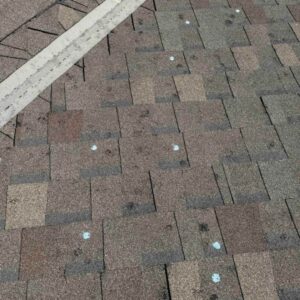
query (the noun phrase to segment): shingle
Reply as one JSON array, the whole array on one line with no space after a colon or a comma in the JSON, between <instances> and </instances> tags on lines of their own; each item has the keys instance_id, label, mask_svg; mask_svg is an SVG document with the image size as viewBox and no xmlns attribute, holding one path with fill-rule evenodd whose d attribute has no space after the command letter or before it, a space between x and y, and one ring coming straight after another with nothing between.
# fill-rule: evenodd
<instances>
[{"instance_id":1,"label":"shingle","mask_svg":"<svg viewBox=\"0 0 300 300\"><path fill-rule=\"evenodd\" d=\"M234 96L237 97L261 96L268 95L292 93L296 93L299 91L299 87L296 82L290 69L286 68L281 68L279 69L275 69L271 72L261 69L256 70L250 73L246 71L232 72L227 72L228 80Z\"/></svg>"},{"instance_id":2,"label":"shingle","mask_svg":"<svg viewBox=\"0 0 300 300\"><path fill-rule=\"evenodd\" d=\"M115 176L104 178L97 178L92 180L91 192L92 194L93 220L122 216L126 217L127 216L151 213L155 210L149 174L137 174L134 172L129 172L120 176Z\"/></svg>"},{"instance_id":3,"label":"shingle","mask_svg":"<svg viewBox=\"0 0 300 300\"><path fill-rule=\"evenodd\" d=\"M107 139L111 139L109 138L115 139L119 138L120 134L120 130L116 108L108 108L96 111L87 110L83 111L82 126L80 136L80 141L89 141Z\"/></svg>"},{"instance_id":4,"label":"shingle","mask_svg":"<svg viewBox=\"0 0 300 300\"><path fill-rule=\"evenodd\" d=\"M241 128L246 127L257 126L270 125L270 121L263 105L259 97L253 96L254 97L240 96L242 97L224 99L223 104L224 102L225 109L231 124L232 128Z\"/></svg>"},{"instance_id":5,"label":"shingle","mask_svg":"<svg viewBox=\"0 0 300 300\"><path fill-rule=\"evenodd\" d=\"M282 5L291 4L299 4L299 0L277 0L278 3Z\"/></svg>"},{"instance_id":6,"label":"shingle","mask_svg":"<svg viewBox=\"0 0 300 300\"><path fill-rule=\"evenodd\" d=\"M103 297L108 300L125 300L129 299L136 300L143 299L147 300L156 299L158 300L169 299L169 294L167 285L167 281L165 269L162 265L157 267L135 268L130 268L104 272L102 277Z\"/></svg>"},{"instance_id":7,"label":"shingle","mask_svg":"<svg viewBox=\"0 0 300 300\"><path fill-rule=\"evenodd\" d=\"M230 129L230 124L226 115L222 102L219 100L213 100L215 101L195 102L179 103L175 103L174 105L176 116L178 123L179 129L184 132L190 130L203 130L205 131Z\"/></svg>"},{"instance_id":8,"label":"shingle","mask_svg":"<svg viewBox=\"0 0 300 300\"><path fill-rule=\"evenodd\" d=\"M282 66L276 54L276 53L272 47L267 45L256 47L257 46L237 47L232 48L233 53L236 60L241 70L246 71L256 70L260 68L269 70L270 69L281 68Z\"/></svg>"},{"instance_id":9,"label":"shingle","mask_svg":"<svg viewBox=\"0 0 300 300\"><path fill-rule=\"evenodd\" d=\"M229 3L231 7L243 7L247 5L272 5L276 4L276 1L274 0L228 0Z\"/></svg>"},{"instance_id":10,"label":"shingle","mask_svg":"<svg viewBox=\"0 0 300 300\"><path fill-rule=\"evenodd\" d=\"M192 74L203 74L216 73L219 71L233 71L238 69L236 63L234 59L231 51L227 48L222 48L220 49L205 49L189 50L184 52L190 70Z\"/></svg>"},{"instance_id":11,"label":"shingle","mask_svg":"<svg viewBox=\"0 0 300 300\"><path fill-rule=\"evenodd\" d=\"M66 109L66 85L72 83L76 84L75 83L79 84L83 82L83 70L76 65L75 65L71 68L59 78L51 85L51 111L54 112L58 112L65 111Z\"/></svg>"},{"instance_id":12,"label":"shingle","mask_svg":"<svg viewBox=\"0 0 300 300\"><path fill-rule=\"evenodd\" d=\"M250 71L259 69L260 65L259 64L259 60L256 54L255 55L254 47L252 46L246 46L244 47L236 47L232 48L232 51L234 55L234 57L240 69L244 71Z\"/></svg>"},{"instance_id":13,"label":"shingle","mask_svg":"<svg viewBox=\"0 0 300 300\"><path fill-rule=\"evenodd\" d=\"M79 21L84 15L84 13L62 5L59 6L58 14L57 18L60 23L65 30L67 30L69 29Z\"/></svg>"},{"instance_id":14,"label":"shingle","mask_svg":"<svg viewBox=\"0 0 300 300\"><path fill-rule=\"evenodd\" d=\"M121 33L125 35L133 31L134 30L132 20L130 16L129 16L124 20L119 24L119 25L114 28L113 27L112 33Z\"/></svg>"},{"instance_id":15,"label":"shingle","mask_svg":"<svg viewBox=\"0 0 300 300\"><path fill-rule=\"evenodd\" d=\"M155 0L156 7L158 11L179 11L184 10L191 9L191 5L189 1L187 0L182 1L180 0L176 0L169 2L167 2L163 0Z\"/></svg>"},{"instance_id":16,"label":"shingle","mask_svg":"<svg viewBox=\"0 0 300 300\"><path fill-rule=\"evenodd\" d=\"M244 298L247 299L279 299L276 290L276 286L274 277L271 257L268 252L263 252L259 253L246 253L234 255L234 259L236 266L239 279Z\"/></svg>"},{"instance_id":17,"label":"shingle","mask_svg":"<svg viewBox=\"0 0 300 300\"><path fill-rule=\"evenodd\" d=\"M287 123L291 124L300 122L300 97L297 95L290 94L282 95L271 95L262 97L263 102L269 115L271 120L274 125L287 124Z\"/></svg>"},{"instance_id":18,"label":"shingle","mask_svg":"<svg viewBox=\"0 0 300 300\"><path fill-rule=\"evenodd\" d=\"M251 44L252 45L257 47L258 46L265 45L269 45L271 44L271 40L269 35L267 34L269 33L268 26L264 24L254 24L250 25L247 25L244 27ZM292 34L293 36L293 31Z\"/></svg>"},{"instance_id":19,"label":"shingle","mask_svg":"<svg viewBox=\"0 0 300 300\"><path fill-rule=\"evenodd\" d=\"M283 295L288 293L292 294L293 289L295 291L294 295L299 295L299 291L300 281L300 277L295 275L300 273L300 253L299 249L285 249L287 250L272 251L271 254L273 265L273 272L276 284L278 289ZM290 297L292 298L286 297L282 299L298 299L292 296Z\"/></svg>"},{"instance_id":20,"label":"shingle","mask_svg":"<svg viewBox=\"0 0 300 300\"><path fill-rule=\"evenodd\" d=\"M294 32L287 22L279 22L277 23L261 24L245 25L245 30L249 38L251 45L255 44L255 45L259 46L259 45L283 43L290 43L297 42L297 38Z\"/></svg>"},{"instance_id":21,"label":"shingle","mask_svg":"<svg viewBox=\"0 0 300 300\"><path fill-rule=\"evenodd\" d=\"M201 209L203 210L198 210L180 211L176 212L176 218L179 232L181 239L186 260L194 260L206 257L215 256L220 256L226 253L216 217L213 209Z\"/></svg>"},{"instance_id":22,"label":"shingle","mask_svg":"<svg viewBox=\"0 0 300 300\"><path fill-rule=\"evenodd\" d=\"M152 172L151 175L156 205L158 211L178 211L188 209L197 209L211 207L223 204L222 198L220 194L211 168L207 167L200 168L195 168L184 170L178 170L170 172Z\"/></svg>"},{"instance_id":23,"label":"shingle","mask_svg":"<svg viewBox=\"0 0 300 300\"><path fill-rule=\"evenodd\" d=\"M83 276L65 279L59 279L57 278L52 280L44 279L30 280L28 284L27 293L27 300L42 299L48 299L52 298L63 299L90 299L101 300L101 289L100 278L99 274L88 274Z\"/></svg>"},{"instance_id":24,"label":"shingle","mask_svg":"<svg viewBox=\"0 0 300 300\"><path fill-rule=\"evenodd\" d=\"M1 254L0 261L0 283L14 281L18 280L19 270L20 257L21 237L21 231L17 229L15 230L10 230L0 231L0 242L1 240L0 247ZM2 295L2 289L1 292Z\"/></svg>"},{"instance_id":25,"label":"shingle","mask_svg":"<svg viewBox=\"0 0 300 300\"><path fill-rule=\"evenodd\" d=\"M288 5L288 8L295 21L298 22L300 21L300 5L298 4L292 4Z\"/></svg>"},{"instance_id":26,"label":"shingle","mask_svg":"<svg viewBox=\"0 0 300 300\"><path fill-rule=\"evenodd\" d=\"M85 65L85 74L87 82L93 82L101 80L112 80L110 79L123 80L128 79L128 71L126 61L125 54L121 53L114 54L112 55L108 55L107 42L105 39L103 42L101 42L94 48L84 57Z\"/></svg>"},{"instance_id":27,"label":"shingle","mask_svg":"<svg viewBox=\"0 0 300 300\"><path fill-rule=\"evenodd\" d=\"M141 216L126 218L120 218L108 220L104 223L105 264L108 270L141 266L151 266L184 260L175 220L172 213L156 214L158 213Z\"/></svg>"},{"instance_id":28,"label":"shingle","mask_svg":"<svg viewBox=\"0 0 300 300\"><path fill-rule=\"evenodd\" d=\"M300 41L300 28L299 23L290 23L290 28L291 26L292 30L296 36L298 41L299 39Z\"/></svg>"},{"instance_id":29,"label":"shingle","mask_svg":"<svg viewBox=\"0 0 300 300\"><path fill-rule=\"evenodd\" d=\"M281 160L287 158L286 154L283 147L273 126L266 126L262 127L254 127L242 128L242 134L244 139L251 158L254 162L255 161Z\"/></svg>"},{"instance_id":30,"label":"shingle","mask_svg":"<svg viewBox=\"0 0 300 300\"><path fill-rule=\"evenodd\" d=\"M148 135L157 135L164 134L177 133L178 129L173 108L171 104L157 104L153 105L149 104L147 105L137 105L126 108L119 108L118 112L120 123L122 137L138 137Z\"/></svg>"},{"instance_id":31,"label":"shingle","mask_svg":"<svg viewBox=\"0 0 300 300\"><path fill-rule=\"evenodd\" d=\"M120 159L118 142L114 140L103 140L105 141L98 142L91 144L82 143L80 146L80 176L83 178L87 178L97 176L107 176L121 173L120 164ZM93 150L96 146L97 150Z\"/></svg>"},{"instance_id":32,"label":"shingle","mask_svg":"<svg viewBox=\"0 0 300 300\"><path fill-rule=\"evenodd\" d=\"M264 5L257 5L251 3L251 1L248 5L246 2L243 6L243 10L244 10L251 24L259 24L268 23L270 20L271 19L267 17L264 7ZM268 3L263 3L266 4Z\"/></svg>"},{"instance_id":33,"label":"shingle","mask_svg":"<svg viewBox=\"0 0 300 300\"><path fill-rule=\"evenodd\" d=\"M276 249L299 247L300 243L300 240L296 231L293 223L287 206L285 201L272 201L268 203L259 203L259 211L262 224L264 231L267 244L269 249L273 250Z\"/></svg>"},{"instance_id":34,"label":"shingle","mask_svg":"<svg viewBox=\"0 0 300 300\"><path fill-rule=\"evenodd\" d=\"M71 180L63 180L61 181L52 181L49 184L47 194L47 198L46 215L45 219L46 225L51 225L68 223L82 221L91 220L90 188L90 184L85 181Z\"/></svg>"},{"instance_id":35,"label":"shingle","mask_svg":"<svg viewBox=\"0 0 300 300\"><path fill-rule=\"evenodd\" d=\"M0 68L1 66L0 73L0 82L2 82L4 80L15 71L23 65L26 61L22 59L18 59L7 57L0 57Z\"/></svg>"},{"instance_id":36,"label":"shingle","mask_svg":"<svg viewBox=\"0 0 300 300\"><path fill-rule=\"evenodd\" d=\"M79 141L80 137L80 134L82 126L82 118L83 116L82 111L68 111L66 112L59 112L50 114L49 119L49 143L69 143Z\"/></svg>"},{"instance_id":37,"label":"shingle","mask_svg":"<svg viewBox=\"0 0 300 300\"><path fill-rule=\"evenodd\" d=\"M51 179L57 180L68 179L79 179L79 167L80 153L79 148L77 144L57 144L51 146L50 150L51 154Z\"/></svg>"},{"instance_id":38,"label":"shingle","mask_svg":"<svg viewBox=\"0 0 300 300\"><path fill-rule=\"evenodd\" d=\"M34 30L28 29L26 33L28 42L27 50L30 55L33 56L37 55L39 52L48 46L55 40L57 36L49 33L36 30Z\"/></svg>"},{"instance_id":39,"label":"shingle","mask_svg":"<svg viewBox=\"0 0 300 300\"><path fill-rule=\"evenodd\" d=\"M65 83L63 80L57 79L51 86L52 90L51 105L51 111L54 112L64 111L66 110L65 91Z\"/></svg>"},{"instance_id":40,"label":"shingle","mask_svg":"<svg viewBox=\"0 0 300 300\"><path fill-rule=\"evenodd\" d=\"M48 278L48 282L54 279L63 278L63 276L70 277L76 275L80 275L88 273L97 273L103 270L103 244L101 224L93 222L95 224L87 223L75 223L66 225L62 225L32 228L23 230L22 237L21 263L20 272L20 276L21 280L30 280L42 278ZM33 255L38 252L40 255Z\"/></svg>"},{"instance_id":41,"label":"shingle","mask_svg":"<svg viewBox=\"0 0 300 300\"><path fill-rule=\"evenodd\" d=\"M140 7L132 14L133 18L134 26L136 30L157 30L158 27L154 12L144 7Z\"/></svg>"},{"instance_id":42,"label":"shingle","mask_svg":"<svg viewBox=\"0 0 300 300\"><path fill-rule=\"evenodd\" d=\"M140 53L130 54L127 57L129 73L131 78L152 76L170 76L189 73L185 60L181 52L176 52L172 51L170 52L144 53Z\"/></svg>"},{"instance_id":43,"label":"shingle","mask_svg":"<svg viewBox=\"0 0 300 300\"><path fill-rule=\"evenodd\" d=\"M188 49L192 49L203 48L202 42L198 33L197 28L198 24L194 14L192 10L186 10L181 12L163 11L156 12L156 16L160 32L163 45L165 50L170 51L174 50L176 51L180 51Z\"/></svg>"},{"instance_id":44,"label":"shingle","mask_svg":"<svg viewBox=\"0 0 300 300\"><path fill-rule=\"evenodd\" d=\"M32 113L47 113L51 111L51 106L50 102L49 102L44 99L40 97L35 98L30 104L25 107L22 112L25 113L27 112Z\"/></svg>"},{"instance_id":45,"label":"shingle","mask_svg":"<svg viewBox=\"0 0 300 300\"><path fill-rule=\"evenodd\" d=\"M180 75L178 76L174 76L174 79L178 94L181 102L198 101L206 101L206 92L205 90L203 77L200 75Z\"/></svg>"},{"instance_id":46,"label":"shingle","mask_svg":"<svg viewBox=\"0 0 300 300\"><path fill-rule=\"evenodd\" d=\"M146 104L161 103L178 102L179 100L173 77L169 76L170 77L140 77L134 78L130 80L130 84L132 95L134 105L135 104Z\"/></svg>"},{"instance_id":47,"label":"shingle","mask_svg":"<svg viewBox=\"0 0 300 300\"><path fill-rule=\"evenodd\" d=\"M216 8L212 9L205 9L195 10L195 13L200 26L199 31L204 44L205 48L213 49L227 47L241 46L245 46L249 44L249 42L245 33L242 26L248 24L248 21L245 16L242 10L238 12L231 8Z\"/></svg>"},{"instance_id":48,"label":"shingle","mask_svg":"<svg viewBox=\"0 0 300 300\"><path fill-rule=\"evenodd\" d=\"M284 125L276 126L276 129L278 133L280 139L289 158L296 159L300 158L300 149L299 145L300 137L300 125L296 124L293 124L289 125Z\"/></svg>"},{"instance_id":49,"label":"shingle","mask_svg":"<svg viewBox=\"0 0 300 300\"><path fill-rule=\"evenodd\" d=\"M12 147L14 142L14 140L8 136L1 132L0 133L0 139L1 147Z\"/></svg>"},{"instance_id":50,"label":"shingle","mask_svg":"<svg viewBox=\"0 0 300 300\"><path fill-rule=\"evenodd\" d=\"M24 113L18 115L18 118L16 130L16 145L21 146L30 146L43 144L47 144L47 140L48 138L47 134L48 124L48 118L47 114L43 113Z\"/></svg>"},{"instance_id":51,"label":"shingle","mask_svg":"<svg viewBox=\"0 0 300 300\"><path fill-rule=\"evenodd\" d=\"M230 254L244 253L251 252L256 252L263 251L267 249L267 244L265 240L262 224L260 218L258 204L248 204L246 205L231 205L219 207L216 209L217 215L227 251Z\"/></svg>"},{"instance_id":52,"label":"shingle","mask_svg":"<svg viewBox=\"0 0 300 300\"><path fill-rule=\"evenodd\" d=\"M234 299L239 300L243 299L241 293L235 268L232 257L228 256L202 259L197 261L173 263L168 268L168 272L172 299L219 299Z\"/></svg>"},{"instance_id":53,"label":"shingle","mask_svg":"<svg viewBox=\"0 0 300 300\"><path fill-rule=\"evenodd\" d=\"M219 72L215 74L208 74L203 75L204 87L206 94L207 99L222 99L227 98L232 96L232 95L225 72Z\"/></svg>"},{"instance_id":54,"label":"shingle","mask_svg":"<svg viewBox=\"0 0 300 300\"><path fill-rule=\"evenodd\" d=\"M139 77L130 80L131 92L132 92L133 104L151 104L155 103L155 91L154 84L155 86L154 79L152 78L146 77Z\"/></svg>"},{"instance_id":55,"label":"shingle","mask_svg":"<svg viewBox=\"0 0 300 300\"><path fill-rule=\"evenodd\" d=\"M292 15L291 15L289 10L286 5L280 5L280 2L279 5L276 5L264 6L264 11L268 20L268 23L292 22L294 21Z\"/></svg>"},{"instance_id":56,"label":"shingle","mask_svg":"<svg viewBox=\"0 0 300 300\"><path fill-rule=\"evenodd\" d=\"M220 7L228 7L228 3L227 0L191 0L192 7L195 9L211 8Z\"/></svg>"},{"instance_id":57,"label":"shingle","mask_svg":"<svg viewBox=\"0 0 300 300\"><path fill-rule=\"evenodd\" d=\"M168 266L168 276L170 287L171 295L172 299L178 300L181 299L195 299L196 294L195 293L199 287L199 283L201 282L199 268L198 264L195 263L195 261L185 261L183 262L179 262Z\"/></svg>"},{"instance_id":58,"label":"shingle","mask_svg":"<svg viewBox=\"0 0 300 300\"><path fill-rule=\"evenodd\" d=\"M66 84L66 94L67 110L99 110L103 108L119 106L124 106L132 104L132 100L131 96L129 83L128 80L102 80L104 81L79 83Z\"/></svg>"},{"instance_id":59,"label":"shingle","mask_svg":"<svg viewBox=\"0 0 300 300\"><path fill-rule=\"evenodd\" d=\"M205 101L209 99L223 98L231 96L231 92L224 72L220 72L215 74L196 74L175 76L174 78L180 100L183 102L194 101Z\"/></svg>"},{"instance_id":60,"label":"shingle","mask_svg":"<svg viewBox=\"0 0 300 300\"><path fill-rule=\"evenodd\" d=\"M235 162L237 163L250 161L247 150L239 130L235 129L221 131L220 130L208 132L204 132L190 131L185 133L184 136L187 149L188 156L191 166L204 165L209 165L209 166L213 163L221 162L230 163Z\"/></svg>"},{"instance_id":61,"label":"shingle","mask_svg":"<svg viewBox=\"0 0 300 300\"><path fill-rule=\"evenodd\" d=\"M299 169L300 165L298 160L282 160L280 161L273 161L261 163L259 165L265 184L272 201L282 200L291 198L295 198L299 197L300 193Z\"/></svg>"},{"instance_id":62,"label":"shingle","mask_svg":"<svg viewBox=\"0 0 300 300\"><path fill-rule=\"evenodd\" d=\"M294 51L292 44L277 44L273 46L281 62L284 66L299 66L300 62L297 54L299 54Z\"/></svg>"},{"instance_id":63,"label":"shingle","mask_svg":"<svg viewBox=\"0 0 300 300\"><path fill-rule=\"evenodd\" d=\"M270 200L261 177L258 167L255 163L245 163L243 164L235 164L225 165L224 167L229 185L234 202L239 204L255 202L269 201Z\"/></svg>"},{"instance_id":64,"label":"shingle","mask_svg":"<svg viewBox=\"0 0 300 300\"><path fill-rule=\"evenodd\" d=\"M38 146L22 148L15 147L12 152L11 163L12 167L11 168L10 184L32 183L43 182L49 180L49 145L42 145Z\"/></svg>"},{"instance_id":65,"label":"shingle","mask_svg":"<svg viewBox=\"0 0 300 300\"><path fill-rule=\"evenodd\" d=\"M38 30L55 34L62 34L64 31L59 22L58 21L58 12L60 9L61 5L54 5L41 14L35 18L29 21L27 24L28 27L31 28Z\"/></svg>"},{"instance_id":66,"label":"shingle","mask_svg":"<svg viewBox=\"0 0 300 300\"><path fill-rule=\"evenodd\" d=\"M1 300L26 300L26 297L27 283L22 281L14 281L16 282L12 282L0 283L1 294L0 297Z\"/></svg>"},{"instance_id":67,"label":"shingle","mask_svg":"<svg viewBox=\"0 0 300 300\"><path fill-rule=\"evenodd\" d=\"M47 198L47 191L48 183L36 183L34 184L27 184L9 185L7 192L7 200L6 223L6 229L19 228L39 226L45 225L45 217Z\"/></svg>"},{"instance_id":68,"label":"shingle","mask_svg":"<svg viewBox=\"0 0 300 300\"><path fill-rule=\"evenodd\" d=\"M157 103L179 102L179 98L173 78L173 77L168 76L170 77L165 76L167 77L156 77L156 80L154 81L155 93L155 99Z\"/></svg>"},{"instance_id":69,"label":"shingle","mask_svg":"<svg viewBox=\"0 0 300 300\"><path fill-rule=\"evenodd\" d=\"M63 144L51 145L51 178L56 179L75 179L84 178L84 179L96 176L106 176L119 174L121 172L120 163L120 159L118 141L112 140L106 140L87 143Z\"/></svg>"},{"instance_id":70,"label":"shingle","mask_svg":"<svg viewBox=\"0 0 300 300\"><path fill-rule=\"evenodd\" d=\"M114 29L109 35L110 52L113 54L120 53L124 53L147 52L154 52L163 50L162 42L158 30L145 31L141 29L138 31L130 31L125 34L122 32L117 32L116 33Z\"/></svg>"},{"instance_id":71,"label":"shingle","mask_svg":"<svg viewBox=\"0 0 300 300\"><path fill-rule=\"evenodd\" d=\"M169 169L184 168L188 166L188 162L183 139L181 134L169 134L165 135L131 138L124 138L120 139L120 147L122 167L125 170L146 171L159 168L160 169Z\"/></svg>"},{"instance_id":72,"label":"shingle","mask_svg":"<svg viewBox=\"0 0 300 300\"><path fill-rule=\"evenodd\" d=\"M0 130L4 135L6 135L12 139L14 138L16 129L17 117L13 117L15 118L11 118L10 121L7 122Z\"/></svg>"}]
</instances>

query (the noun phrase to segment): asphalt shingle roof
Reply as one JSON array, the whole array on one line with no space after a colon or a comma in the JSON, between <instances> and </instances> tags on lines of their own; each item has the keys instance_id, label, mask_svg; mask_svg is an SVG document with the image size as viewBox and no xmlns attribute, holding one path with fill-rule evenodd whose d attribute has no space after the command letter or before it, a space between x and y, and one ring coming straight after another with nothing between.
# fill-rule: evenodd
<instances>
[{"instance_id":1,"label":"asphalt shingle roof","mask_svg":"<svg viewBox=\"0 0 300 300\"><path fill-rule=\"evenodd\" d=\"M0 299L32 299L177 300L247 300L300 299L300 28L300 0L148 0L50 87L0 130ZM23 1L0 2L0 82L99 4L99 0L53 1Z\"/></svg>"}]
</instances>

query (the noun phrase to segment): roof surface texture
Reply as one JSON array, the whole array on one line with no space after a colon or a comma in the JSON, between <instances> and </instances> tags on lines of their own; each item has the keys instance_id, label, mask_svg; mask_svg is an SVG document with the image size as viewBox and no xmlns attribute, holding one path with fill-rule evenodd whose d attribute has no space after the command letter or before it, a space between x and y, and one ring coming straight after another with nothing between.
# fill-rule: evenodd
<instances>
[{"instance_id":1,"label":"roof surface texture","mask_svg":"<svg viewBox=\"0 0 300 300\"><path fill-rule=\"evenodd\" d=\"M82 59L0 130L0 299L65 299L138 300L300 300L300 22L300 0L148 0ZM2 1L0 5L0 82L67 30L102 1L93 0L59 1Z\"/></svg>"}]
</instances>

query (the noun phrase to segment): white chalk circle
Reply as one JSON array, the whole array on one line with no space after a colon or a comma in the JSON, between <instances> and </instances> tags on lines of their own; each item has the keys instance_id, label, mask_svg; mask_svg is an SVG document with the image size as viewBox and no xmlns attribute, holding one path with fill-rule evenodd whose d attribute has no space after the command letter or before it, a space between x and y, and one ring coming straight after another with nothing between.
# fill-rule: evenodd
<instances>
[{"instance_id":1,"label":"white chalk circle","mask_svg":"<svg viewBox=\"0 0 300 300\"><path fill-rule=\"evenodd\" d=\"M91 233L89 232L83 232L82 235L83 239L86 240L90 239L91 235Z\"/></svg>"},{"instance_id":2,"label":"white chalk circle","mask_svg":"<svg viewBox=\"0 0 300 300\"><path fill-rule=\"evenodd\" d=\"M179 151L180 150L180 146L177 144L172 144L172 147L173 151Z\"/></svg>"},{"instance_id":3,"label":"white chalk circle","mask_svg":"<svg viewBox=\"0 0 300 300\"><path fill-rule=\"evenodd\" d=\"M91 148L92 151L96 151L98 149L96 145L92 145Z\"/></svg>"},{"instance_id":4,"label":"white chalk circle","mask_svg":"<svg viewBox=\"0 0 300 300\"><path fill-rule=\"evenodd\" d=\"M215 283L219 283L221 281L221 277L219 273L213 273L211 277L212 281Z\"/></svg>"},{"instance_id":5,"label":"white chalk circle","mask_svg":"<svg viewBox=\"0 0 300 300\"><path fill-rule=\"evenodd\" d=\"M221 248L221 244L217 241L213 243L212 242L212 247L217 250L220 250Z\"/></svg>"}]
</instances>

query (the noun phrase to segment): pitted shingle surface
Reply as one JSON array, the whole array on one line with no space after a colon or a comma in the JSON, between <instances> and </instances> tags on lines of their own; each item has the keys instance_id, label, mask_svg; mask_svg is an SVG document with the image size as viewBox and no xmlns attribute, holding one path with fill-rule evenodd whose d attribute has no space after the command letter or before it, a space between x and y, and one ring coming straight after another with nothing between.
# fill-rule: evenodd
<instances>
[{"instance_id":1,"label":"pitted shingle surface","mask_svg":"<svg viewBox=\"0 0 300 300\"><path fill-rule=\"evenodd\" d=\"M0 299L67 299L136 300L267 300L300 299L300 25L300 0L148 0L13 119L0 130ZM0 1L0 83L13 72L103 1L102 0L28 1Z\"/></svg>"}]
</instances>

